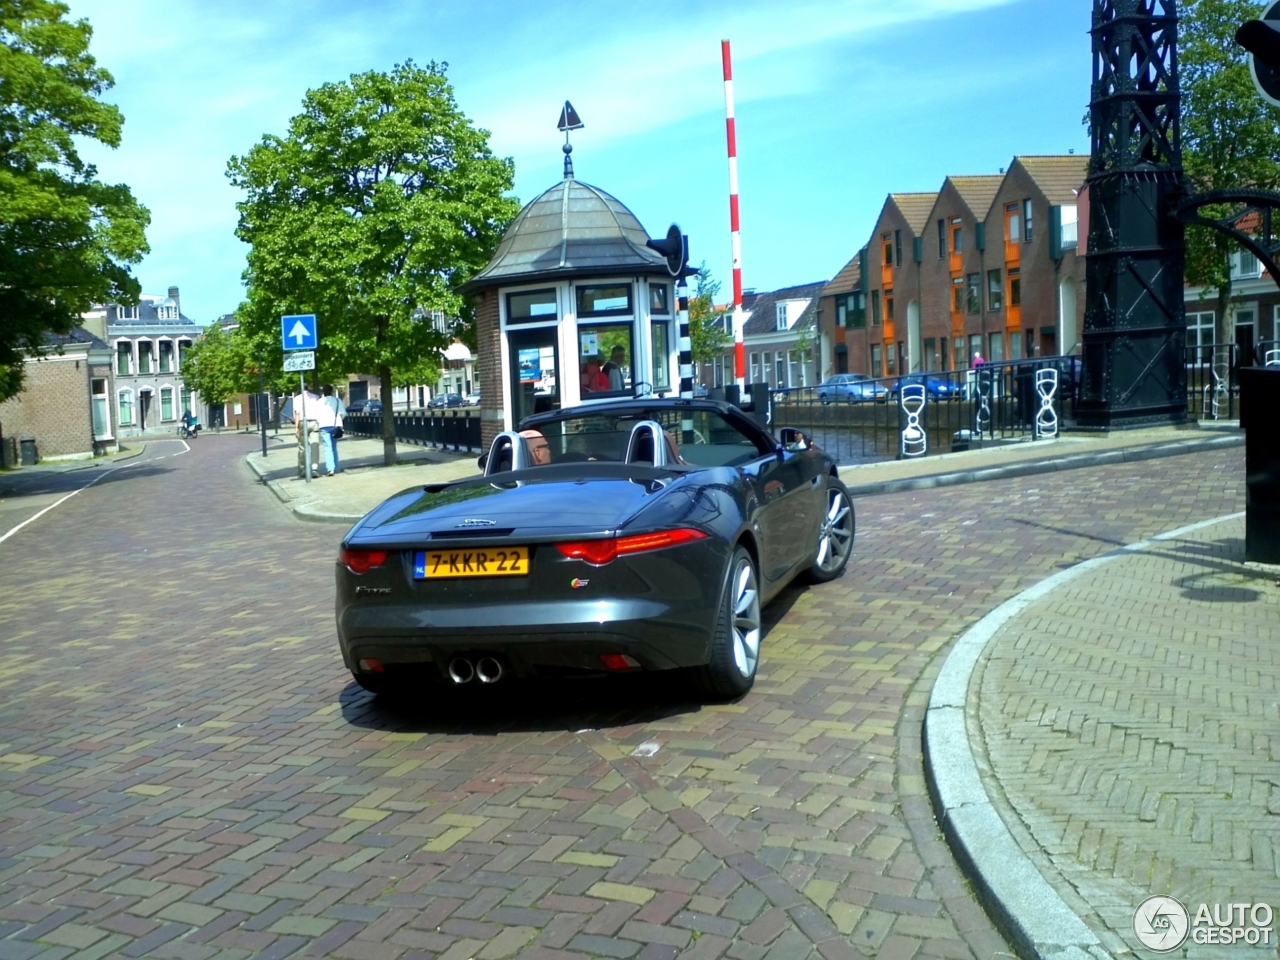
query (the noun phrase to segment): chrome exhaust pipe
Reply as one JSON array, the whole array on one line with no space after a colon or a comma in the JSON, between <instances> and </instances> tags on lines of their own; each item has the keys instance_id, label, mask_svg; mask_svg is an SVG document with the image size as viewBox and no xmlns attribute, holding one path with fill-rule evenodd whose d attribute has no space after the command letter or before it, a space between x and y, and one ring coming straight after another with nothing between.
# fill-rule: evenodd
<instances>
[{"instance_id":1,"label":"chrome exhaust pipe","mask_svg":"<svg viewBox=\"0 0 1280 960\"><path fill-rule=\"evenodd\" d=\"M494 658L486 656L479 659L476 664L476 675L482 684L492 684L498 682L502 677L504 672L501 663Z\"/></svg>"},{"instance_id":2,"label":"chrome exhaust pipe","mask_svg":"<svg viewBox=\"0 0 1280 960\"><path fill-rule=\"evenodd\" d=\"M458 686L469 682L475 677L476 672L470 660L461 657L457 657L450 661L448 668L448 673L452 681Z\"/></svg>"}]
</instances>

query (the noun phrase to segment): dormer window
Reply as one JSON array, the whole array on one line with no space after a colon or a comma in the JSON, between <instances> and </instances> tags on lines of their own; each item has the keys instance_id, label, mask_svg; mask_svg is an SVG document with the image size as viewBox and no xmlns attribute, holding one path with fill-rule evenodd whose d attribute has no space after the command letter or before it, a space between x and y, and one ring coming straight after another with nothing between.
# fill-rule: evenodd
<instances>
[{"instance_id":1,"label":"dormer window","mask_svg":"<svg viewBox=\"0 0 1280 960\"><path fill-rule=\"evenodd\" d=\"M135 306L123 306L117 305L116 310L116 318L119 320L139 320L139 308Z\"/></svg>"},{"instance_id":2,"label":"dormer window","mask_svg":"<svg viewBox=\"0 0 1280 960\"><path fill-rule=\"evenodd\" d=\"M166 321L176 321L178 318L178 309L176 305L159 305L157 308L157 316L159 320Z\"/></svg>"},{"instance_id":3,"label":"dormer window","mask_svg":"<svg viewBox=\"0 0 1280 960\"><path fill-rule=\"evenodd\" d=\"M778 303L775 308L776 314L776 331L784 331L788 329L788 311L786 303Z\"/></svg>"}]
</instances>

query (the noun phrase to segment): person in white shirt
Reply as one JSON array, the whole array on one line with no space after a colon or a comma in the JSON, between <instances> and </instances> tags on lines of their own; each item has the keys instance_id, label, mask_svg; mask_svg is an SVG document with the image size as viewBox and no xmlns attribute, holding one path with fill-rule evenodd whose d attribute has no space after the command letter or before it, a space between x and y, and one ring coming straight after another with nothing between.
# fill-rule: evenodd
<instances>
[{"instance_id":1,"label":"person in white shirt","mask_svg":"<svg viewBox=\"0 0 1280 960\"><path fill-rule=\"evenodd\" d=\"M321 414L318 419L321 444L324 452L325 463L328 476L332 476L339 470L336 443L338 430L342 428L343 407L340 399L334 395L333 387L327 384L323 389L324 396L321 401Z\"/></svg>"},{"instance_id":2,"label":"person in white shirt","mask_svg":"<svg viewBox=\"0 0 1280 960\"><path fill-rule=\"evenodd\" d=\"M303 419L307 420L307 440L311 447L311 462L313 472L319 467L320 417L329 411L324 410L322 398L316 394L309 391L293 396L292 401L293 416L298 447L298 476L306 477L306 452L303 439Z\"/></svg>"}]
</instances>

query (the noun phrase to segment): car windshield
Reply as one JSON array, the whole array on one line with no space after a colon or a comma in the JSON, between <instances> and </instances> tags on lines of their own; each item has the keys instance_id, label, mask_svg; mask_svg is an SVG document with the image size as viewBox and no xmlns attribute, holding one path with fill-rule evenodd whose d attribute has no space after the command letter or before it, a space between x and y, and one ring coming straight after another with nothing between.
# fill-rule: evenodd
<instances>
[{"instance_id":1,"label":"car windshield","mask_svg":"<svg viewBox=\"0 0 1280 960\"><path fill-rule=\"evenodd\" d=\"M773 451L765 443L744 432L714 411L699 410L656 409L612 414L604 413L575 416L540 424L534 429L521 431L537 464L593 461L620 462L624 459L631 430L640 420L653 420L660 424L682 461L695 466L730 466L744 463Z\"/></svg>"}]
</instances>

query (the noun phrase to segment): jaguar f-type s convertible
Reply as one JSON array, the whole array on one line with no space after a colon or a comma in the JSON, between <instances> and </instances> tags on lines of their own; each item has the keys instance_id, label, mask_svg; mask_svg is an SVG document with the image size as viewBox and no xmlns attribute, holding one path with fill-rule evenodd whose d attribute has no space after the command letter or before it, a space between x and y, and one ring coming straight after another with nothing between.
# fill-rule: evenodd
<instances>
[{"instance_id":1,"label":"jaguar f-type s convertible","mask_svg":"<svg viewBox=\"0 0 1280 960\"><path fill-rule=\"evenodd\" d=\"M512 677L567 676L686 668L710 697L733 698L751 689L760 657L762 607L799 574L823 582L843 573L856 536L854 509L832 459L797 431L785 427L777 439L738 407L712 400L637 399L603 402L537 415L495 438L477 478L407 490L383 502L353 527L342 542L337 564L336 618L342 656L359 685L376 692L430 682L487 685Z\"/></svg>"}]
</instances>

